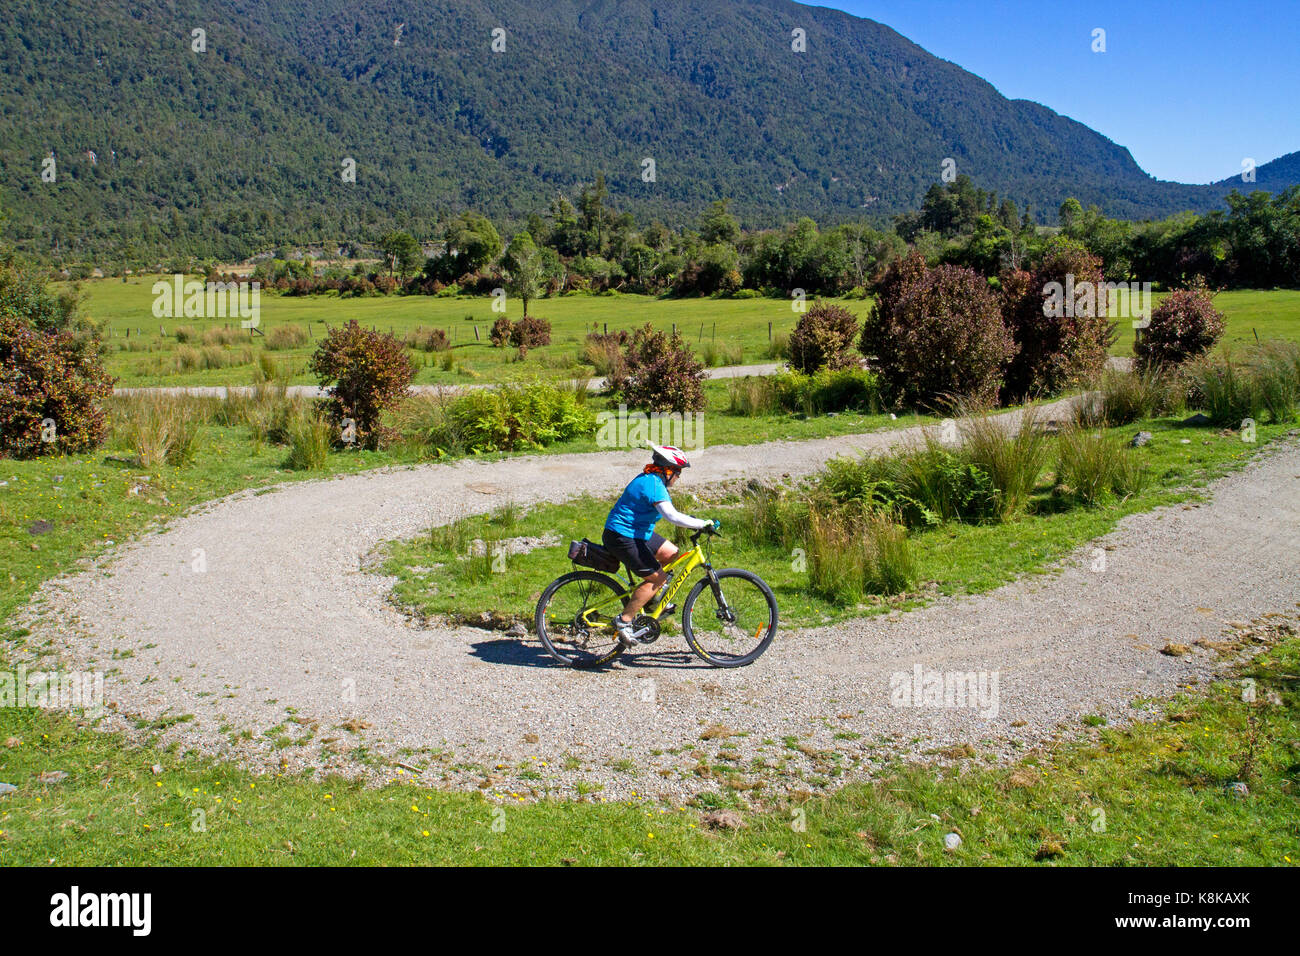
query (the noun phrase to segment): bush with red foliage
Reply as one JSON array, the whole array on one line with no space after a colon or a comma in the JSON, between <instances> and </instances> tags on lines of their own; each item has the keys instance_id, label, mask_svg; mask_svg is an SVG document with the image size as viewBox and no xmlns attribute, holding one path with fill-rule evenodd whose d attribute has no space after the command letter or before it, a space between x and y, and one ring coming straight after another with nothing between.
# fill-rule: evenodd
<instances>
[{"instance_id":1,"label":"bush with red foliage","mask_svg":"<svg viewBox=\"0 0 1300 956\"><path fill-rule=\"evenodd\" d=\"M510 344L513 328L511 321L506 316L500 316L495 320L490 331L489 336L490 340L495 347L503 347Z\"/></svg>"},{"instance_id":2,"label":"bush with red foliage","mask_svg":"<svg viewBox=\"0 0 1300 956\"><path fill-rule=\"evenodd\" d=\"M323 402L330 420L337 425L350 418L354 421L358 442L364 447L375 450L389 436L379 420L383 411L401 404L415 370L400 341L392 335L361 327L355 319L343 326L330 329L311 358L309 367L323 386L329 386L329 397Z\"/></svg>"},{"instance_id":3,"label":"bush with red foliage","mask_svg":"<svg viewBox=\"0 0 1300 956\"><path fill-rule=\"evenodd\" d=\"M650 411L685 413L699 411L706 405L703 385L704 367L685 344L679 331L675 330L670 337L648 324L635 331L626 346L621 363L609 373L609 383L628 405Z\"/></svg>"},{"instance_id":4,"label":"bush with red foliage","mask_svg":"<svg viewBox=\"0 0 1300 956\"><path fill-rule=\"evenodd\" d=\"M877 368L887 400L899 406L933 406L961 396L982 404L996 404L1003 371L1014 352L1014 345L1002 318L999 300L983 277L971 269L950 265L929 268L922 254L916 253L891 265L877 287L877 305L865 321L859 347Z\"/></svg>"},{"instance_id":5,"label":"bush with red foliage","mask_svg":"<svg viewBox=\"0 0 1300 956\"><path fill-rule=\"evenodd\" d=\"M1172 291L1151 313L1148 327L1142 331L1133 347L1137 364L1145 368L1179 365L1210 350L1224 332L1224 315L1213 307L1213 294L1202 277L1196 276L1189 288Z\"/></svg>"},{"instance_id":6,"label":"bush with red foliage","mask_svg":"<svg viewBox=\"0 0 1300 956\"><path fill-rule=\"evenodd\" d=\"M98 339L84 332L38 330L18 315L0 314L0 449L15 457L31 457L45 453L79 452L101 443L107 430L103 402L111 395L113 380L102 366ZM44 425L50 419L54 427Z\"/></svg>"},{"instance_id":7,"label":"bush with red foliage","mask_svg":"<svg viewBox=\"0 0 1300 956\"><path fill-rule=\"evenodd\" d=\"M550 344L551 338L551 323L547 320L531 316L524 316L513 324L510 339L512 345L528 348L533 348Z\"/></svg>"},{"instance_id":8,"label":"bush with red foliage","mask_svg":"<svg viewBox=\"0 0 1300 956\"><path fill-rule=\"evenodd\" d=\"M1108 318L1108 305L1101 260L1077 242L1059 237L1049 243L1037 268L1027 278L1021 273L1006 273L1002 279L1002 314L1018 350L1006 372L1006 391L1011 398L1053 393L1090 382L1103 371L1115 338L1114 324Z\"/></svg>"},{"instance_id":9,"label":"bush with red foliage","mask_svg":"<svg viewBox=\"0 0 1300 956\"><path fill-rule=\"evenodd\" d=\"M824 368L835 370L860 366L860 359L854 350L854 343L858 336L858 320L852 312L841 306L817 302L802 315L789 338L789 364L795 370L809 374Z\"/></svg>"}]
</instances>

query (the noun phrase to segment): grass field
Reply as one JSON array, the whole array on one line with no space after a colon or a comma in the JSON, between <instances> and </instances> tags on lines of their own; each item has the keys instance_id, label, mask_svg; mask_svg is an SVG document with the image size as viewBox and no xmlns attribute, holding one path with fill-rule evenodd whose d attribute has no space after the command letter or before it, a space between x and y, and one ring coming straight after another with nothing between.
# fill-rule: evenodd
<instances>
[{"instance_id":1,"label":"grass field","mask_svg":"<svg viewBox=\"0 0 1300 956\"><path fill-rule=\"evenodd\" d=\"M486 336L496 316L487 297L396 296L340 299L332 296L290 297L267 292L261 298L261 328L269 333L278 326L296 324L318 340L327 326L352 320L403 336L419 327L446 329L452 338L453 369L443 370L439 355L412 351L420 365L415 382L456 384L472 381L525 381L540 378L569 378L592 372L577 359L585 334L594 329L629 330L647 322L668 331L675 323L688 343L701 352L710 341L739 348L740 365L768 361L768 322L775 335L790 332L799 316L784 299L662 299L633 295L570 295L537 301L530 311L552 322L552 344L530 351L525 361L515 361L516 350L492 348ZM200 331L225 325L225 319L154 319L150 288L156 277L135 277L128 280L91 280L85 283L87 313L113 328L107 367L122 386L248 384L266 340L254 337L218 347L226 361L238 362L217 368L176 372L176 327L188 325ZM1300 290L1224 292L1215 305L1228 316L1224 343L1271 338L1300 339ZM300 347L270 352L291 382L303 384L315 383L306 370L312 342ZM1130 323L1121 321L1114 353L1131 355L1133 332ZM870 310L871 300L844 300L840 302L860 316ZM508 316L518 319L519 307L512 304Z\"/></svg>"}]
</instances>

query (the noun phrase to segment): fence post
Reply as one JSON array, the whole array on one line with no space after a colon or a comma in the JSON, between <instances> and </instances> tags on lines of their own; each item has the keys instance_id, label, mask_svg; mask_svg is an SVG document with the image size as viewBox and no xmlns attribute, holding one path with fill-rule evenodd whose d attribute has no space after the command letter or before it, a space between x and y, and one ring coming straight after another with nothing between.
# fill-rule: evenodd
<instances>
[{"instance_id":1,"label":"fence post","mask_svg":"<svg viewBox=\"0 0 1300 956\"><path fill-rule=\"evenodd\" d=\"M773 325L771 321L768 321L768 339L770 344L772 341L773 329Z\"/></svg>"}]
</instances>

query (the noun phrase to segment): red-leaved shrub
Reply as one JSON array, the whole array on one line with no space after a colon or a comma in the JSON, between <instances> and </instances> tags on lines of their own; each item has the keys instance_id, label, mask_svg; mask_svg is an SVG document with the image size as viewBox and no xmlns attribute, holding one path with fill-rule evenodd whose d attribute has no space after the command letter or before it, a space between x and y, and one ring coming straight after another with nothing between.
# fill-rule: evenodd
<instances>
[{"instance_id":1,"label":"red-leaved shrub","mask_svg":"<svg viewBox=\"0 0 1300 956\"><path fill-rule=\"evenodd\" d=\"M511 344L519 347L530 348L549 345L551 338L551 326L550 321L533 316L524 316L515 322L511 330L510 339Z\"/></svg>"},{"instance_id":2,"label":"red-leaved shrub","mask_svg":"<svg viewBox=\"0 0 1300 956\"><path fill-rule=\"evenodd\" d=\"M0 314L0 449L15 457L30 457L44 453L76 452L96 446L103 440L106 429L103 401L112 394L112 380L103 367L95 337L68 331L39 331L18 315Z\"/></svg>"},{"instance_id":3,"label":"red-leaved shrub","mask_svg":"<svg viewBox=\"0 0 1300 956\"><path fill-rule=\"evenodd\" d=\"M1189 288L1173 291L1151 312L1149 324L1135 343L1134 352L1137 364L1145 368L1177 365L1203 354L1212 348L1224 331L1224 315L1213 307L1213 293L1198 275Z\"/></svg>"},{"instance_id":4,"label":"red-leaved shrub","mask_svg":"<svg viewBox=\"0 0 1300 956\"><path fill-rule=\"evenodd\" d=\"M489 334L489 338L493 345L497 347L503 347L510 343L513 327L511 322L506 316L500 316L495 320Z\"/></svg>"},{"instance_id":5,"label":"red-leaved shrub","mask_svg":"<svg viewBox=\"0 0 1300 956\"><path fill-rule=\"evenodd\" d=\"M387 436L379 420L383 411L404 401L414 368L400 341L392 335L363 327L354 319L343 326L330 329L312 357L309 367L323 386L332 386L324 403L329 419L340 427L345 419L353 419L358 442L364 447L375 450Z\"/></svg>"},{"instance_id":6,"label":"red-leaved shrub","mask_svg":"<svg viewBox=\"0 0 1300 956\"><path fill-rule=\"evenodd\" d=\"M1029 275L1009 272L1002 277L1002 314L1018 349L1006 372L1006 393L1018 399L1034 394L1049 394L1093 380L1104 368L1116 333L1108 316L1108 305L1101 260L1077 242L1059 237L1048 244L1039 266Z\"/></svg>"},{"instance_id":7,"label":"red-leaved shrub","mask_svg":"<svg viewBox=\"0 0 1300 956\"><path fill-rule=\"evenodd\" d=\"M841 306L818 302L808 309L799 320L789 338L789 365L796 370L809 374L824 368L834 370L860 366L860 360L853 348L858 335L858 320L852 312Z\"/></svg>"},{"instance_id":8,"label":"red-leaved shrub","mask_svg":"<svg viewBox=\"0 0 1300 956\"><path fill-rule=\"evenodd\" d=\"M683 341L680 332L674 330L670 337L648 324L634 332L626 347L622 362L609 373L610 386L621 395L628 405L652 411L685 413L701 410L706 405L703 386L704 368Z\"/></svg>"},{"instance_id":9,"label":"red-leaved shrub","mask_svg":"<svg viewBox=\"0 0 1300 956\"><path fill-rule=\"evenodd\" d=\"M1015 349L1002 317L999 301L984 279L972 269L950 265L929 268L922 254L915 253L890 265L877 288L877 305L865 321L859 347L878 370L887 400L896 405L929 405L961 396L982 404L996 403L1002 374Z\"/></svg>"}]
</instances>

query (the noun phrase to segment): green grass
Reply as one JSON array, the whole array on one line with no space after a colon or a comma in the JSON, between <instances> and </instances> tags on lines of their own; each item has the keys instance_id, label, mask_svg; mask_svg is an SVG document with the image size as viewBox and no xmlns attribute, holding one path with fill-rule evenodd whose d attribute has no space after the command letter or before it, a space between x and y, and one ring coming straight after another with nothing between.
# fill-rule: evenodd
<instances>
[{"instance_id":1,"label":"green grass","mask_svg":"<svg viewBox=\"0 0 1300 956\"><path fill-rule=\"evenodd\" d=\"M261 328L270 337L279 326L296 325L308 330L313 339L301 347L275 350L274 358L292 372L292 383L315 384L307 369L307 360L327 325L338 325L352 318L403 338L418 327L447 329L452 341L453 369L444 369L439 355L407 350L420 365L415 382L457 384L469 381L525 381L540 378L568 378L591 370L577 361L586 334L597 324L612 331L635 328L648 322L669 331L675 322L687 343L701 356L710 345L717 358L742 364L768 362L768 322L773 323L774 333L789 333L798 317L785 299L663 299L639 295L567 295L536 301L529 311L552 322L552 345L529 350L526 361L512 361L516 350L491 348L487 334L498 314L491 311L491 297L385 296L341 299L336 296L289 297L263 291L261 298ZM201 331L227 322L221 319L158 319L153 316L151 287L157 276L85 281L86 311L95 321L107 321L114 332L107 365L123 386L247 384L254 362L203 371L166 372L176 347L175 327L189 326ZM266 340L246 332L226 351L237 352L250 342L261 353ZM845 307L864 315L871 301L843 300ZM513 320L521 316L520 308L512 303L507 313ZM123 351L130 344L142 351ZM160 337L159 324L169 333Z\"/></svg>"},{"instance_id":2,"label":"green grass","mask_svg":"<svg viewBox=\"0 0 1300 956\"><path fill-rule=\"evenodd\" d=\"M487 297L384 296L354 299L331 296L290 297L264 292L261 298L261 327L270 336L279 326L298 325L313 337L306 345L271 352L296 384L315 384L307 370L307 360L326 327L352 319L404 336L419 327L447 329L452 338L452 368L444 368L440 355L411 351L412 358L421 363L415 382L457 384L473 381L525 381L537 378L569 378L591 369L577 363L583 339L595 322L614 331L650 323L667 331L675 323L688 343L703 357L707 347L730 362L745 364L769 362L768 322L773 324L774 336L789 335L798 317L784 299L665 299L636 295L567 295L537 301L530 311L552 322L552 345L532 350L524 362L511 361L515 350L491 348L486 334L496 316ZM159 336L160 321L153 316L151 287L157 276L84 281L87 312L98 321L107 321L114 331L107 365L122 386L247 384L266 340L242 332L236 344L219 347L233 361L250 344L255 355L249 362L204 370L173 372L176 326L191 326L200 332L225 323L217 319L163 319L168 336ZM1300 290L1245 290L1220 293L1214 303L1227 317L1224 343L1276 338L1300 341ZM1121 321L1113 354L1131 356L1133 336L1131 322ZM874 300L836 300L861 317L869 311ZM519 307L511 307L510 318L519 318Z\"/></svg>"},{"instance_id":3,"label":"green grass","mask_svg":"<svg viewBox=\"0 0 1300 956\"><path fill-rule=\"evenodd\" d=\"M1147 469L1147 483L1139 493L1120 499L1110 495L1093 508L1067 501L1054 489L1057 439L1048 440L1048 468L1029 501L1029 515L1003 523L971 524L951 522L909 533L918 581L930 583L916 592L844 605L817 594L811 586L806 561L800 564L793 549L807 545L795 540L790 549L747 541L745 535L724 535L715 546L715 564L752 569L769 583L777 598L784 627L811 626L913 605L938 595L984 592L1027 573L1039 573L1089 540L1110 531L1123 516L1194 498L1203 484L1244 463L1255 451L1289 431L1290 425L1259 426L1256 444L1243 443L1237 434L1208 429L1180 429L1174 418L1142 421L1107 431L1107 438L1118 445L1141 429L1152 432L1152 441L1141 449L1123 449ZM530 623L538 595L548 582L569 569L567 542L586 536L597 541L611 501L583 497L562 503L541 505L516 518L510 529L499 528L491 515L470 516L422 537L388 545L385 569L399 578L394 592L400 601L422 615L474 621L485 610L497 621L518 620ZM466 556L470 540L498 541L515 537L557 536L559 543L506 558L503 571L484 571L485 561ZM689 481L674 494L676 507L689 513L722 519L724 531L736 530L747 514L737 495L704 502L692 498Z\"/></svg>"},{"instance_id":4,"label":"green grass","mask_svg":"<svg viewBox=\"0 0 1300 956\"><path fill-rule=\"evenodd\" d=\"M1237 290L1219 293L1214 299L1215 308L1225 315L1225 331L1219 345L1239 344L1274 338L1300 342L1300 290ZM1112 349L1112 354L1131 357L1134 335L1131 320L1121 320L1118 329L1118 338ZM1164 298L1163 292L1153 295L1155 305Z\"/></svg>"},{"instance_id":5,"label":"green grass","mask_svg":"<svg viewBox=\"0 0 1300 956\"><path fill-rule=\"evenodd\" d=\"M1246 703L1235 680L1169 702L1161 719L1124 729L1083 729L1086 739L1035 751L1014 767L991 767L969 758L950 768L896 765L871 782L850 785L833 794L747 812L738 832L710 832L695 807L653 802L602 804L597 790L585 802L534 800L522 794L503 802L413 785L405 771L393 768L388 786L367 789L351 782L251 774L236 767L149 746L126 746L119 736L93 732L58 714L29 709L4 714L6 741L0 741L0 778L21 788L0 801L0 865L340 865L401 864L592 865L1292 865L1300 860L1295 740L1300 738L1300 707L1294 675L1300 667L1300 643L1293 636L1241 669L1257 683L1256 703ZM35 778L53 767L70 773L64 783L41 785ZM1251 793L1239 800L1226 787L1243 777ZM944 835L956 831L964 842L954 851L944 850Z\"/></svg>"}]
</instances>

